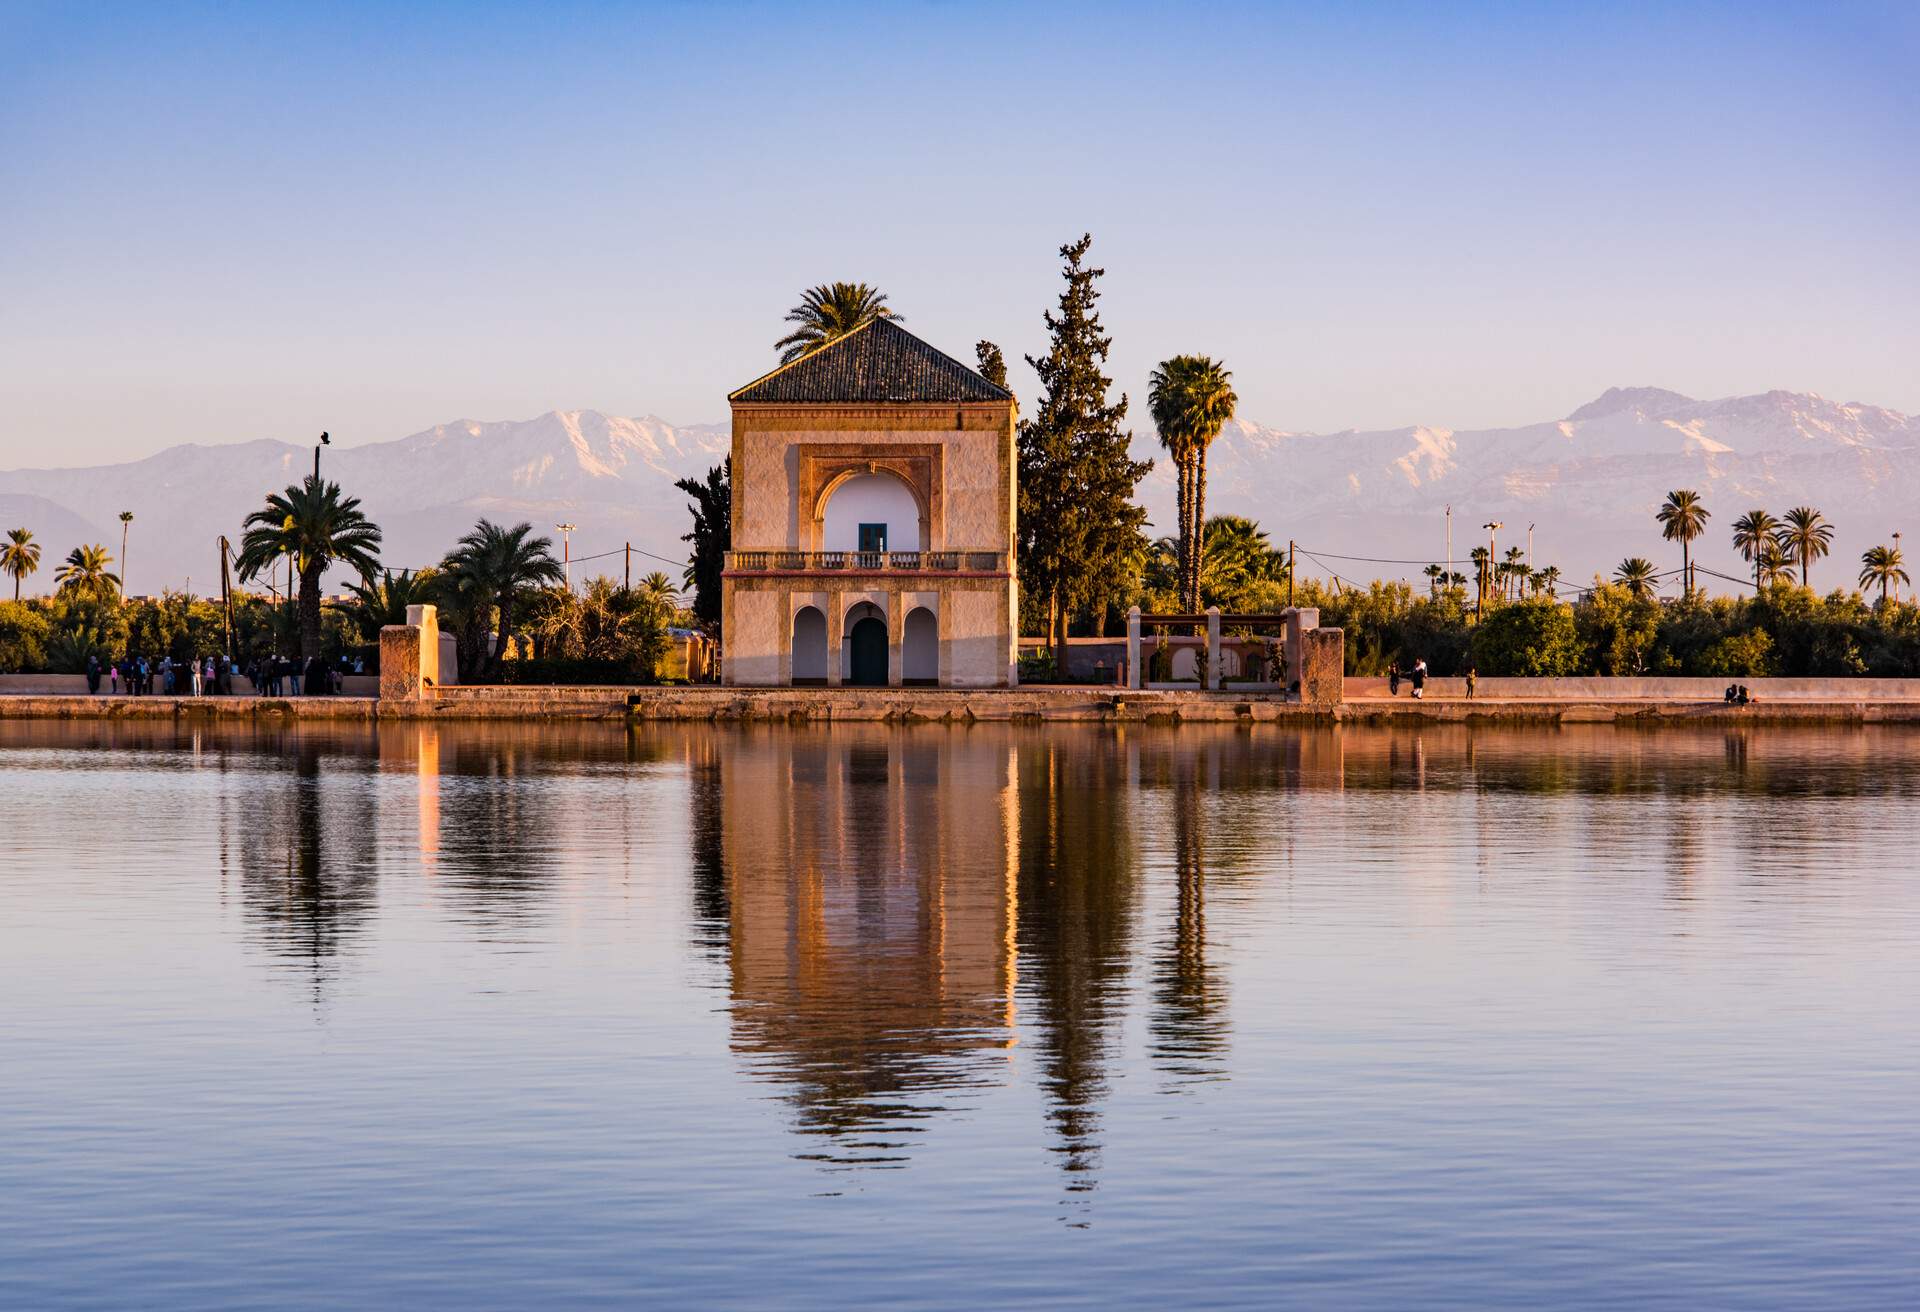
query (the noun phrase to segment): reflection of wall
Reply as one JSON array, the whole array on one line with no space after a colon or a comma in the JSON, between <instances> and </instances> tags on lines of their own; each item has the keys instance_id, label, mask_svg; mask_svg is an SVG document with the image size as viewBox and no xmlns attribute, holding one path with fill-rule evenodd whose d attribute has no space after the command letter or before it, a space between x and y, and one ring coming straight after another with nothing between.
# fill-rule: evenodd
<instances>
[{"instance_id":1,"label":"reflection of wall","mask_svg":"<svg viewBox=\"0 0 1920 1312\"><path fill-rule=\"evenodd\" d=\"M984 1060L1010 1044L1014 974L1009 841L1013 765L1005 752L968 751L965 736L851 727L768 736L724 753L720 768L735 1048L762 1060L764 1072L788 1083L806 1126L830 1130L886 1119L889 1099L979 1078L969 1054Z\"/></svg>"}]
</instances>

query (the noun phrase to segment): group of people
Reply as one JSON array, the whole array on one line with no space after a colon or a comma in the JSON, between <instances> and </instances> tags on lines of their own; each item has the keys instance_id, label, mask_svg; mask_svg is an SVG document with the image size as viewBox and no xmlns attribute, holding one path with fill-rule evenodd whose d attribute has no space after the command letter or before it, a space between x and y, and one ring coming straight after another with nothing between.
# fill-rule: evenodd
<instances>
[{"instance_id":1,"label":"group of people","mask_svg":"<svg viewBox=\"0 0 1920 1312\"><path fill-rule=\"evenodd\" d=\"M1388 672L1389 694L1397 697L1402 680L1411 683L1411 696L1415 699L1423 699L1425 686L1429 675L1427 664L1423 658L1416 658L1411 667L1403 672L1398 659L1391 663ZM1466 699L1471 700L1475 697L1477 686L1477 670L1470 663L1463 672Z\"/></svg>"},{"instance_id":2,"label":"group of people","mask_svg":"<svg viewBox=\"0 0 1920 1312\"><path fill-rule=\"evenodd\" d=\"M229 657L214 656L176 661L170 657L130 656L103 664L97 655L88 657L86 676L89 694L99 695L104 683L111 694L180 696L231 695L243 676L256 696L339 695L346 675L364 673L363 659L342 657L332 665L317 656L303 662L278 656L257 657L243 668Z\"/></svg>"},{"instance_id":3,"label":"group of people","mask_svg":"<svg viewBox=\"0 0 1920 1312\"><path fill-rule=\"evenodd\" d=\"M1725 690L1724 699L1728 704L1747 705L1757 700L1751 695L1747 685L1731 684Z\"/></svg>"}]
</instances>

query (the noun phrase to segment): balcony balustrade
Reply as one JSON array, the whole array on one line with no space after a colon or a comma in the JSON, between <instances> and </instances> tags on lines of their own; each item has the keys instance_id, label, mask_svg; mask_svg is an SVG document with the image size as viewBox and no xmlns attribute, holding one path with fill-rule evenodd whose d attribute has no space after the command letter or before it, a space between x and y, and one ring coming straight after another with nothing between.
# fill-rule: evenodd
<instances>
[{"instance_id":1,"label":"balcony balustrade","mask_svg":"<svg viewBox=\"0 0 1920 1312\"><path fill-rule=\"evenodd\" d=\"M1008 554L1003 552L961 551L840 551L813 552L784 550L744 550L725 553L725 570L737 572L830 573L1006 573Z\"/></svg>"}]
</instances>

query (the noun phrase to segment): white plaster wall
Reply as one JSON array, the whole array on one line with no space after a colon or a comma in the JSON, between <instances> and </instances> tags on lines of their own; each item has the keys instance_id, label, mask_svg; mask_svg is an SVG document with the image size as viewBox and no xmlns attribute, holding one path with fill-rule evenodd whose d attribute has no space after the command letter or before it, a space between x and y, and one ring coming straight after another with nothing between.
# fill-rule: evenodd
<instances>
[{"instance_id":1,"label":"white plaster wall","mask_svg":"<svg viewBox=\"0 0 1920 1312\"><path fill-rule=\"evenodd\" d=\"M945 681L952 686L973 687L1000 686L1008 680L1009 635L1005 627L1004 593L999 589L955 590L948 593L945 620L948 660Z\"/></svg>"},{"instance_id":2,"label":"white plaster wall","mask_svg":"<svg viewBox=\"0 0 1920 1312\"><path fill-rule=\"evenodd\" d=\"M827 504L823 519L822 550L851 551L859 548L858 526L863 523L887 523L887 549L891 551L911 551L927 549L920 530L919 506L905 484L889 474L868 474L852 478L835 489Z\"/></svg>"},{"instance_id":3,"label":"white plaster wall","mask_svg":"<svg viewBox=\"0 0 1920 1312\"><path fill-rule=\"evenodd\" d=\"M789 640L789 617L783 594L773 591L736 589L733 594L731 625L725 640L724 657L726 682L747 685L774 685L782 682L781 658Z\"/></svg>"}]
</instances>

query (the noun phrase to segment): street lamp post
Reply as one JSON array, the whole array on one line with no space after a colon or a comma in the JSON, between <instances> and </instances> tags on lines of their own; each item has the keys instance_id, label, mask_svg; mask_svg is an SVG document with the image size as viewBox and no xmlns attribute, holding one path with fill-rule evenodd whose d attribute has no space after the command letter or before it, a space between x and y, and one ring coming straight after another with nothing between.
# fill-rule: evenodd
<instances>
[{"instance_id":1,"label":"street lamp post","mask_svg":"<svg viewBox=\"0 0 1920 1312\"><path fill-rule=\"evenodd\" d=\"M133 511L123 511L118 515L123 527L123 539L122 552L120 560L121 594L123 598L129 596L128 589L127 551L128 547L128 536L130 525L134 518Z\"/></svg>"},{"instance_id":2,"label":"street lamp post","mask_svg":"<svg viewBox=\"0 0 1920 1312\"><path fill-rule=\"evenodd\" d=\"M573 523L568 522L555 524L557 528L563 533L563 568L567 591L571 592L570 555L570 533L578 526Z\"/></svg>"},{"instance_id":3,"label":"street lamp post","mask_svg":"<svg viewBox=\"0 0 1920 1312\"><path fill-rule=\"evenodd\" d=\"M1892 537L1895 559L1895 567L1898 568L1900 563L1900 542L1902 534L1898 531L1893 531ZM1896 605L1899 601L1899 584L1898 575L1896 574L1893 581L1893 598Z\"/></svg>"},{"instance_id":4,"label":"street lamp post","mask_svg":"<svg viewBox=\"0 0 1920 1312\"><path fill-rule=\"evenodd\" d=\"M320 462L321 448L326 445L330 445L330 436L328 432L323 431L314 449L314 466L313 479L317 489L320 481Z\"/></svg>"},{"instance_id":5,"label":"street lamp post","mask_svg":"<svg viewBox=\"0 0 1920 1312\"><path fill-rule=\"evenodd\" d=\"M1489 540L1488 559L1484 578L1480 592L1480 604L1482 609L1492 582L1497 555L1495 541L1496 531L1504 526L1504 522L1489 522L1482 526L1489 531Z\"/></svg>"}]
</instances>

